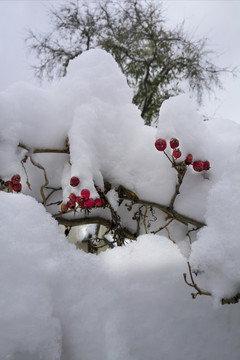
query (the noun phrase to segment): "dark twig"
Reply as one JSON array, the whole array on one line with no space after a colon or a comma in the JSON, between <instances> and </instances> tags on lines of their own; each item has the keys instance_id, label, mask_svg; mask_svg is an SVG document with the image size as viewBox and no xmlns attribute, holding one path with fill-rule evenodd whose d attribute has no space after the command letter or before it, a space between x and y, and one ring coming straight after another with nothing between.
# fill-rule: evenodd
<instances>
[{"instance_id":1,"label":"dark twig","mask_svg":"<svg viewBox=\"0 0 240 360\"><path fill-rule=\"evenodd\" d=\"M187 262L189 271L190 279L191 279L191 283L190 284L187 280L187 275L185 272L183 275L185 283L189 286L194 288L197 292L198 293L191 293L192 298L194 299L199 295L213 296L212 295L210 292L200 289L194 281L192 273L191 266L189 262Z\"/></svg>"},{"instance_id":2,"label":"dark twig","mask_svg":"<svg viewBox=\"0 0 240 360\"><path fill-rule=\"evenodd\" d=\"M57 220L59 225L72 226L77 226L93 224L99 224L104 226L107 228L111 228L112 226L112 221L105 218L99 217L93 217L71 218L67 218L63 216L65 214L60 213L52 216ZM136 240L136 235L132 233L129 229L122 227L122 235L124 235L124 238L127 238L131 240Z\"/></svg>"},{"instance_id":3,"label":"dark twig","mask_svg":"<svg viewBox=\"0 0 240 360\"><path fill-rule=\"evenodd\" d=\"M173 167L174 167L178 174L178 182L177 182L174 195L173 195L169 205L170 210L171 209L173 209L174 203L176 199L176 198L180 193L180 188L182 184L183 180L187 170L187 167L185 163L183 162L179 164L177 164L174 162L172 163L174 164Z\"/></svg>"},{"instance_id":4,"label":"dark twig","mask_svg":"<svg viewBox=\"0 0 240 360\"><path fill-rule=\"evenodd\" d=\"M159 230L153 231L150 233L155 234L165 229L174 219L170 219L166 224L158 229Z\"/></svg>"},{"instance_id":5,"label":"dark twig","mask_svg":"<svg viewBox=\"0 0 240 360\"><path fill-rule=\"evenodd\" d=\"M40 188L40 193L42 197L43 201L43 204L45 208L46 206L46 198L44 193L44 189L49 183L46 171L44 167L38 163L34 161L32 156L30 156L30 159L33 165L37 167L43 171L44 175L45 182Z\"/></svg>"},{"instance_id":6,"label":"dark twig","mask_svg":"<svg viewBox=\"0 0 240 360\"><path fill-rule=\"evenodd\" d=\"M61 154L61 153L65 154L69 154L70 153L68 148L63 149L47 148L38 148L31 150L24 145L25 144L20 143L19 142L18 147L22 148L26 150L32 154L43 153L57 153Z\"/></svg>"},{"instance_id":7,"label":"dark twig","mask_svg":"<svg viewBox=\"0 0 240 360\"><path fill-rule=\"evenodd\" d=\"M146 206L152 206L150 207L156 208L167 214L169 218L180 222L186 225L190 224L194 226L199 228L199 229L207 225L204 223L199 221L192 218L179 213L173 209L169 208L169 206L167 206L153 202L141 199L136 199L138 200L135 200L134 204L140 204ZM124 198L119 200L127 200L131 201L130 197L129 200L126 195Z\"/></svg>"}]
</instances>

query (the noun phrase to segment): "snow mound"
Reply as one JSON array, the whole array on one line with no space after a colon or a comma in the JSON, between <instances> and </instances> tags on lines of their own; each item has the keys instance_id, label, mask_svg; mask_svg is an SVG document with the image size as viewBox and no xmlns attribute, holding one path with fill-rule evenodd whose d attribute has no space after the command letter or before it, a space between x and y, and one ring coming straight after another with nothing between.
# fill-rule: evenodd
<instances>
[{"instance_id":1,"label":"snow mound","mask_svg":"<svg viewBox=\"0 0 240 360\"><path fill-rule=\"evenodd\" d=\"M214 309L208 299L203 297L193 302L181 274L186 271L186 262L175 245L166 238L154 235L144 235L126 246L107 251L97 256L81 252L67 242L55 222L40 204L30 197L23 195L13 195L0 192L0 199L4 211L1 222L0 281L1 300L0 305L0 359L20 360L53 359L60 360L99 359L154 360L167 357L173 360L182 360L188 358L195 360L203 359L222 360L230 353L233 360L237 360L239 355L239 338L238 323L240 319L237 307L218 310Z\"/></svg>"}]
</instances>

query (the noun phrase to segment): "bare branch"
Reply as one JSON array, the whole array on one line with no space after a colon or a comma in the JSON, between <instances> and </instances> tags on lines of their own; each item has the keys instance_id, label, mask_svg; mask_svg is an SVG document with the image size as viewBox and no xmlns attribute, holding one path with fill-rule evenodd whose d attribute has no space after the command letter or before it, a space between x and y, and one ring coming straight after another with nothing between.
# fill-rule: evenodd
<instances>
[{"instance_id":1,"label":"bare branch","mask_svg":"<svg viewBox=\"0 0 240 360\"><path fill-rule=\"evenodd\" d=\"M44 175L45 182L40 188L40 193L42 197L43 201L43 204L45 208L46 206L46 198L44 193L44 189L49 183L47 175L45 168L34 160L32 156L30 156L30 159L33 165L37 167L43 171Z\"/></svg>"},{"instance_id":2,"label":"bare branch","mask_svg":"<svg viewBox=\"0 0 240 360\"><path fill-rule=\"evenodd\" d=\"M189 262L187 262L188 267L189 271L190 279L191 279L191 283L190 284L187 280L187 275L185 272L183 275L185 283L189 286L195 288L195 290L198 292L194 293L191 293L193 299L194 299L199 295L212 296L212 294L210 292L200 289L194 281L192 273L191 266Z\"/></svg>"},{"instance_id":3,"label":"bare branch","mask_svg":"<svg viewBox=\"0 0 240 360\"><path fill-rule=\"evenodd\" d=\"M111 220L107 220L106 218L100 217L96 217L70 218L65 218L62 213L54 215L52 216L57 220L60 225L71 226L79 226L84 225L97 224L105 226L107 228L111 228L112 224ZM122 228L124 235L124 237L132 240L136 240L136 235L126 228Z\"/></svg>"},{"instance_id":4,"label":"bare branch","mask_svg":"<svg viewBox=\"0 0 240 360\"><path fill-rule=\"evenodd\" d=\"M158 119L159 111L163 101L184 91L182 84L188 83L191 91L196 94L197 100L201 102L203 91L212 92L215 87L221 87L220 75L225 73L236 74L235 69L230 69L226 67L221 68L214 64L212 53L208 48L206 39L194 40L184 32L184 23L172 30L167 29L162 13L162 4L151 1L116 1L100 0L95 7L86 3L75 1L65 4L55 9L50 9L52 29L48 34L37 35L32 30L28 32L27 42L30 48L37 55L39 62L35 69L35 74L41 78L45 75L51 79L57 76L65 76L69 62L83 52L93 48L101 48L112 54L134 91L133 103L139 107L146 124L150 125Z\"/></svg>"}]
</instances>

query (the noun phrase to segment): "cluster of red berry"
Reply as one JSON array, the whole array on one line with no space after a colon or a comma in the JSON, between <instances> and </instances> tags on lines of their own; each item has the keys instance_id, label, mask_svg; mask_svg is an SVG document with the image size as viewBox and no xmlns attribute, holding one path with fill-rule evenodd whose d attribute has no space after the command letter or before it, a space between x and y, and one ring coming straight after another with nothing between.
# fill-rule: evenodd
<instances>
[{"instance_id":1,"label":"cluster of red berry","mask_svg":"<svg viewBox=\"0 0 240 360\"><path fill-rule=\"evenodd\" d=\"M171 138L170 143L169 141L170 146L173 151L172 152L172 156L176 159L180 158L182 154L179 148L179 140L175 138ZM156 140L155 145L156 149L159 151L163 151L166 149L167 145L167 143L165 139L160 138Z\"/></svg>"},{"instance_id":2,"label":"cluster of red berry","mask_svg":"<svg viewBox=\"0 0 240 360\"><path fill-rule=\"evenodd\" d=\"M208 170L210 169L210 165L209 161L205 161L199 160L193 161L193 156L192 154L188 154L184 162L185 162L186 165L193 165L193 169L198 172L200 172L204 170ZM172 156L175 160L176 159L180 158L182 154L180 149L179 148L179 140L176 138L171 138L169 142L170 146L173 151L172 152ZM167 148L167 143L165 139L160 138L156 140L155 145L156 149L159 151L163 151Z\"/></svg>"},{"instance_id":3,"label":"cluster of red berry","mask_svg":"<svg viewBox=\"0 0 240 360\"><path fill-rule=\"evenodd\" d=\"M69 210L71 210L75 209L79 207L82 209L89 209L87 210L94 208L105 207L106 203L104 199L100 198L100 197L95 199L91 198L90 197L90 191L87 189L82 189L80 195L76 195L75 193L71 193L69 196L69 201L66 202L68 203L63 203L61 206L61 210L64 214L65 213ZM71 186L74 187L78 186L80 182L79 178L75 176L71 178L70 183Z\"/></svg>"},{"instance_id":4,"label":"cluster of red berry","mask_svg":"<svg viewBox=\"0 0 240 360\"><path fill-rule=\"evenodd\" d=\"M22 186L20 182L21 180L21 178L19 174L17 174L12 176L11 180L4 182L4 185L6 189L10 192L14 191L15 192L20 192L22 190Z\"/></svg>"}]
</instances>

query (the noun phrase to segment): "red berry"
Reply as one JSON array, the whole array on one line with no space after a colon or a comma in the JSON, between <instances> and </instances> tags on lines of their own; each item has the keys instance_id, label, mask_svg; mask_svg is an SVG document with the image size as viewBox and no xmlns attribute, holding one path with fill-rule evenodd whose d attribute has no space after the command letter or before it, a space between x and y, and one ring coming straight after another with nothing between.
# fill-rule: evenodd
<instances>
[{"instance_id":1,"label":"red berry","mask_svg":"<svg viewBox=\"0 0 240 360\"><path fill-rule=\"evenodd\" d=\"M88 199L89 199L90 195L90 191L87 189L83 189L81 192L81 197L85 199L85 200Z\"/></svg>"},{"instance_id":2,"label":"red berry","mask_svg":"<svg viewBox=\"0 0 240 360\"><path fill-rule=\"evenodd\" d=\"M84 203L84 207L87 208L93 208L95 204L94 200L91 198L87 199Z\"/></svg>"},{"instance_id":3,"label":"red berry","mask_svg":"<svg viewBox=\"0 0 240 360\"><path fill-rule=\"evenodd\" d=\"M83 200L81 196L76 196L76 200L75 200L78 204L82 203Z\"/></svg>"},{"instance_id":4,"label":"red berry","mask_svg":"<svg viewBox=\"0 0 240 360\"><path fill-rule=\"evenodd\" d=\"M172 154L174 158L178 159L179 158L181 157L181 153L180 149L176 148L177 149L174 149Z\"/></svg>"},{"instance_id":5,"label":"red berry","mask_svg":"<svg viewBox=\"0 0 240 360\"><path fill-rule=\"evenodd\" d=\"M82 202L80 204L81 209L84 209L85 205L84 204L84 200L82 198Z\"/></svg>"},{"instance_id":6,"label":"red berry","mask_svg":"<svg viewBox=\"0 0 240 360\"><path fill-rule=\"evenodd\" d=\"M200 172L203 171L204 167L203 162L201 161L194 161L193 164L193 168L196 172Z\"/></svg>"},{"instance_id":7,"label":"red berry","mask_svg":"<svg viewBox=\"0 0 240 360\"><path fill-rule=\"evenodd\" d=\"M70 209L74 209L76 204L75 203L74 201L69 200L67 203L67 207Z\"/></svg>"},{"instance_id":8,"label":"red berry","mask_svg":"<svg viewBox=\"0 0 240 360\"><path fill-rule=\"evenodd\" d=\"M74 187L78 186L80 182L79 178L74 176L72 177L71 177L70 181L70 185Z\"/></svg>"},{"instance_id":9,"label":"red berry","mask_svg":"<svg viewBox=\"0 0 240 360\"><path fill-rule=\"evenodd\" d=\"M156 140L155 145L155 146L158 151L164 151L166 148L167 144L165 139L162 139L160 138Z\"/></svg>"},{"instance_id":10,"label":"red berry","mask_svg":"<svg viewBox=\"0 0 240 360\"><path fill-rule=\"evenodd\" d=\"M61 212L66 213L68 209L68 205L64 203L61 205Z\"/></svg>"},{"instance_id":11,"label":"red berry","mask_svg":"<svg viewBox=\"0 0 240 360\"><path fill-rule=\"evenodd\" d=\"M20 192L22 188L22 187L21 183L16 183L15 185L14 183L12 187L13 191L18 192Z\"/></svg>"},{"instance_id":12,"label":"red berry","mask_svg":"<svg viewBox=\"0 0 240 360\"><path fill-rule=\"evenodd\" d=\"M95 207L101 207L102 206L102 202L101 198L96 198L95 201Z\"/></svg>"},{"instance_id":13,"label":"red berry","mask_svg":"<svg viewBox=\"0 0 240 360\"><path fill-rule=\"evenodd\" d=\"M188 165L192 164L193 158L192 154L188 154L185 160L185 164Z\"/></svg>"},{"instance_id":14,"label":"red berry","mask_svg":"<svg viewBox=\"0 0 240 360\"><path fill-rule=\"evenodd\" d=\"M76 202L76 200L77 196L73 193L72 192L69 196L70 201Z\"/></svg>"},{"instance_id":15,"label":"red berry","mask_svg":"<svg viewBox=\"0 0 240 360\"><path fill-rule=\"evenodd\" d=\"M179 140L175 138L171 138L170 143L170 147L173 149L177 148L179 145Z\"/></svg>"},{"instance_id":16,"label":"red berry","mask_svg":"<svg viewBox=\"0 0 240 360\"><path fill-rule=\"evenodd\" d=\"M17 175L12 176L11 180L13 184L17 184L20 183L21 179L20 175L19 174L15 174Z\"/></svg>"},{"instance_id":17,"label":"red berry","mask_svg":"<svg viewBox=\"0 0 240 360\"><path fill-rule=\"evenodd\" d=\"M13 187L13 183L11 181L7 181L6 183L5 181L5 185L7 189L11 190Z\"/></svg>"},{"instance_id":18,"label":"red berry","mask_svg":"<svg viewBox=\"0 0 240 360\"><path fill-rule=\"evenodd\" d=\"M210 162L208 161L204 161L203 165L203 169L205 170L209 170L210 168Z\"/></svg>"}]
</instances>

